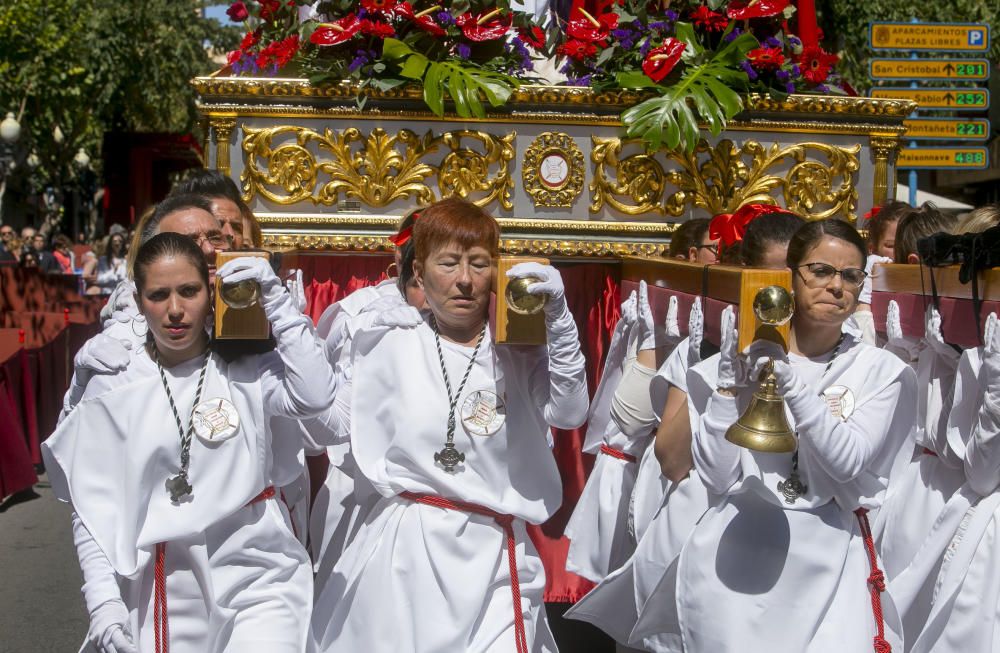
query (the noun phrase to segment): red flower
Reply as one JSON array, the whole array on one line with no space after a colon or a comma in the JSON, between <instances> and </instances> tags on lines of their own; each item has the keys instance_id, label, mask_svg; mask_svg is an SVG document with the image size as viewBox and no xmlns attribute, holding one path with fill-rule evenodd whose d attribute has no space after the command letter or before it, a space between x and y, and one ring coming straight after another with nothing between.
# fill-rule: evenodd
<instances>
[{"instance_id":1,"label":"red flower","mask_svg":"<svg viewBox=\"0 0 1000 653\"><path fill-rule=\"evenodd\" d=\"M420 29L434 36L443 36L447 34L446 30L436 23L432 16L423 12L415 13L410 2L403 2L396 6L395 13L404 18L411 21Z\"/></svg>"},{"instance_id":2,"label":"red flower","mask_svg":"<svg viewBox=\"0 0 1000 653\"><path fill-rule=\"evenodd\" d=\"M802 73L802 77L812 84L821 84L826 80L832 68L839 60L838 56L827 52L818 46L806 46L798 57L797 62L799 65Z\"/></svg>"},{"instance_id":3,"label":"red flower","mask_svg":"<svg viewBox=\"0 0 1000 653\"><path fill-rule=\"evenodd\" d=\"M581 61L595 55L597 51L597 47L593 43L577 40L569 40L557 48L557 53L568 57L577 61Z\"/></svg>"},{"instance_id":4,"label":"red flower","mask_svg":"<svg viewBox=\"0 0 1000 653\"><path fill-rule=\"evenodd\" d=\"M361 21L359 21L353 13L345 17L331 23L323 23L312 33L310 40L312 43L320 46L328 46L340 44L349 40L361 30Z\"/></svg>"},{"instance_id":5,"label":"red flower","mask_svg":"<svg viewBox=\"0 0 1000 653\"><path fill-rule=\"evenodd\" d=\"M281 68L288 64L294 56L299 51L299 36L295 34L279 42L270 44L269 48L272 48L271 54L277 67Z\"/></svg>"},{"instance_id":6,"label":"red flower","mask_svg":"<svg viewBox=\"0 0 1000 653\"><path fill-rule=\"evenodd\" d=\"M361 4L363 9L370 13L379 14L385 16L390 14L396 9L397 1L395 0L361 0Z\"/></svg>"},{"instance_id":7,"label":"red flower","mask_svg":"<svg viewBox=\"0 0 1000 653\"><path fill-rule=\"evenodd\" d=\"M686 47L684 43L669 36L662 45L649 51L642 64L642 70L649 78L658 83L664 79L676 66L684 52Z\"/></svg>"},{"instance_id":8,"label":"red flower","mask_svg":"<svg viewBox=\"0 0 1000 653\"><path fill-rule=\"evenodd\" d=\"M734 20L746 20L750 19L775 16L782 13L790 4L790 0L751 0L748 2L741 0L734 0L728 4L727 15Z\"/></svg>"},{"instance_id":9,"label":"red flower","mask_svg":"<svg viewBox=\"0 0 1000 653\"><path fill-rule=\"evenodd\" d=\"M393 37L395 34L394 29L388 24L381 22L370 21L366 19L360 20L360 31L364 34L376 36L377 38L382 39Z\"/></svg>"},{"instance_id":10,"label":"red flower","mask_svg":"<svg viewBox=\"0 0 1000 653\"><path fill-rule=\"evenodd\" d=\"M247 33L242 40L240 46L240 50L245 52L251 49L258 43L260 34L259 30L255 30L255 31Z\"/></svg>"},{"instance_id":11,"label":"red flower","mask_svg":"<svg viewBox=\"0 0 1000 653\"><path fill-rule=\"evenodd\" d=\"M611 30L616 28L618 24L618 15L614 13L608 13L602 14L596 18L588 13L581 7L576 7L575 11L571 13L570 20L566 28L567 34L577 40L589 42L602 42L607 39Z\"/></svg>"},{"instance_id":12,"label":"red flower","mask_svg":"<svg viewBox=\"0 0 1000 653\"><path fill-rule=\"evenodd\" d=\"M747 52L747 57L754 68L763 71L771 71L776 70L782 66L785 62L785 58L782 52L781 48L757 48Z\"/></svg>"},{"instance_id":13,"label":"red flower","mask_svg":"<svg viewBox=\"0 0 1000 653\"><path fill-rule=\"evenodd\" d=\"M249 13L245 4L241 1L236 1L227 9L226 13L233 22L243 22L249 17Z\"/></svg>"},{"instance_id":14,"label":"red flower","mask_svg":"<svg viewBox=\"0 0 1000 653\"><path fill-rule=\"evenodd\" d=\"M241 59L243 53L239 50L235 50L228 53L227 58L227 64L231 66Z\"/></svg>"},{"instance_id":15,"label":"red flower","mask_svg":"<svg viewBox=\"0 0 1000 653\"><path fill-rule=\"evenodd\" d=\"M521 28L518 30L518 34L521 40L529 46L536 50L540 50L544 48L546 39L544 31L539 27L535 26L530 28Z\"/></svg>"},{"instance_id":16,"label":"red flower","mask_svg":"<svg viewBox=\"0 0 1000 653\"><path fill-rule=\"evenodd\" d=\"M273 19L276 13L280 10L281 6L280 0L259 0L261 5L260 14L261 21L269 21Z\"/></svg>"},{"instance_id":17,"label":"red flower","mask_svg":"<svg viewBox=\"0 0 1000 653\"><path fill-rule=\"evenodd\" d=\"M505 16L499 8L480 14L465 13L456 17L455 22L461 29L466 38L475 42L482 42L496 40L504 37L511 27L513 20L513 14L508 12Z\"/></svg>"},{"instance_id":18,"label":"red flower","mask_svg":"<svg viewBox=\"0 0 1000 653\"><path fill-rule=\"evenodd\" d=\"M716 31L721 32L725 30L728 24L726 17L712 11L703 5L698 7L690 16L696 26L700 27L710 32Z\"/></svg>"}]
</instances>

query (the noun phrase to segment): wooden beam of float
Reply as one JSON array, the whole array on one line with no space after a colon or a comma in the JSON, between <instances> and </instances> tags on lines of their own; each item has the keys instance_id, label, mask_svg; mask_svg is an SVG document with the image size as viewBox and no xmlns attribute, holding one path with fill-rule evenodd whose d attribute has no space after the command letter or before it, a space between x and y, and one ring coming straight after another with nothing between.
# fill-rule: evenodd
<instances>
[{"instance_id":1,"label":"wooden beam of float","mask_svg":"<svg viewBox=\"0 0 1000 653\"><path fill-rule=\"evenodd\" d=\"M705 338L718 345L720 339L720 316L726 305L735 305L737 309L737 327L740 333L738 346L741 350L757 339L771 339L787 347L789 328L787 324L776 329L763 324L754 315L753 300L759 290L767 286L778 285L791 290L791 272L787 270L760 269L721 265L705 265L673 259L655 259L627 257L622 262L622 293L623 299L643 279L650 286L650 299L657 321L662 323L670 296L677 296L679 305L684 304L684 315L688 314L695 297L702 296L705 315ZM679 316L678 323L684 333L687 327L687 319ZM746 324L754 325L749 329L739 327Z\"/></svg>"}]
</instances>

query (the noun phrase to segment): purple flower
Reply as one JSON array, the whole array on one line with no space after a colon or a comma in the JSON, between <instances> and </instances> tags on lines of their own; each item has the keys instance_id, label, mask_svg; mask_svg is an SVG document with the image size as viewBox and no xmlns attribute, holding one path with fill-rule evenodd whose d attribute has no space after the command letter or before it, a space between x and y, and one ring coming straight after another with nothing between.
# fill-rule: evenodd
<instances>
[{"instance_id":1,"label":"purple flower","mask_svg":"<svg viewBox=\"0 0 1000 653\"><path fill-rule=\"evenodd\" d=\"M818 85L817 85L815 90L816 90L821 93L828 93L830 90L828 86L824 84L820 84Z\"/></svg>"},{"instance_id":2,"label":"purple flower","mask_svg":"<svg viewBox=\"0 0 1000 653\"><path fill-rule=\"evenodd\" d=\"M785 88L786 92L790 94L795 92L796 90L795 84L791 82L789 82L785 84Z\"/></svg>"},{"instance_id":3,"label":"purple flower","mask_svg":"<svg viewBox=\"0 0 1000 653\"><path fill-rule=\"evenodd\" d=\"M512 66L512 73L529 70L533 68L533 64L529 50L520 38L514 37L511 41L504 46L505 51L509 53L516 53L520 59L519 63Z\"/></svg>"},{"instance_id":4,"label":"purple flower","mask_svg":"<svg viewBox=\"0 0 1000 653\"><path fill-rule=\"evenodd\" d=\"M801 71L798 65L797 64L793 64L791 69L791 73L792 77L797 77L801 76Z\"/></svg>"},{"instance_id":5,"label":"purple flower","mask_svg":"<svg viewBox=\"0 0 1000 653\"><path fill-rule=\"evenodd\" d=\"M668 10L665 15L666 19L671 22L675 22L679 19L679 14L672 10Z\"/></svg>"},{"instance_id":6,"label":"purple flower","mask_svg":"<svg viewBox=\"0 0 1000 653\"><path fill-rule=\"evenodd\" d=\"M740 66L747 75L750 80L754 81L758 79L758 74L753 68L748 60L745 60L740 63Z\"/></svg>"},{"instance_id":7,"label":"purple flower","mask_svg":"<svg viewBox=\"0 0 1000 653\"><path fill-rule=\"evenodd\" d=\"M652 50L651 39L647 37L644 41L640 47L640 54L642 58L645 58L650 50Z\"/></svg>"},{"instance_id":8,"label":"purple flower","mask_svg":"<svg viewBox=\"0 0 1000 653\"><path fill-rule=\"evenodd\" d=\"M788 39L789 43L793 46L797 46L801 45L801 40L795 36L789 34Z\"/></svg>"},{"instance_id":9,"label":"purple flower","mask_svg":"<svg viewBox=\"0 0 1000 653\"><path fill-rule=\"evenodd\" d=\"M660 21L650 22L648 27L652 30L665 30L669 28L669 26L666 22Z\"/></svg>"},{"instance_id":10,"label":"purple flower","mask_svg":"<svg viewBox=\"0 0 1000 653\"><path fill-rule=\"evenodd\" d=\"M350 63L347 70L352 73L359 69L370 61L367 50L358 50L354 59Z\"/></svg>"},{"instance_id":11,"label":"purple flower","mask_svg":"<svg viewBox=\"0 0 1000 653\"><path fill-rule=\"evenodd\" d=\"M592 74L586 74L579 77L576 77L571 75L567 76L567 84L571 86L578 86L589 87L591 83Z\"/></svg>"},{"instance_id":12,"label":"purple flower","mask_svg":"<svg viewBox=\"0 0 1000 653\"><path fill-rule=\"evenodd\" d=\"M734 27L724 38L725 43L729 43L735 40L742 33L742 29L738 27Z\"/></svg>"},{"instance_id":13,"label":"purple flower","mask_svg":"<svg viewBox=\"0 0 1000 653\"><path fill-rule=\"evenodd\" d=\"M632 35L632 30L625 28L617 28L610 31L611 36L616 39L621 41L630 38Z\"/></svg>"},{"instance_id":14,"label":"purple flower","mask_svg":"<svg viewBox=\"0 0 1000 653\"><path fill-rule=\"evenodd\" d=\"M782 70L780 69L776 71L775 75L778 81L785 82L789 81L790 76L788 71Z\"/></svg>"},{"instance_id":15,"label":"purple flower","mask_svg":"<svg viewBox=\"0 0 1000 653\"><path fill-rule=\"evenodd\" d=\"M782 42L778 39L772 36L771 36L764 40L764 47L771 48L778 48L782 47Z\"/></svg>"},{"instance_id":16,"label":"purple flower","mask_svg":"<svg viewBox=\"0 0 1000 653\"><path fill-rule=\"evenodd\" d=\"M366 9L362 8L360 8L357 13L357 18L360 19L367 17L368 13Z\"/></svg>"},{"instance_id":17,"label":"purple flower","mask_svg":"<svg viewBox=\"0 0 1000 653\"><path fill-rule=\"evenodd\" d=\"M434 15L438 23L443 26L449 26L454 24L455 22L454 18L450 12L446 11L442 11Z\"/></svg>"},{"instance_id":18,"label":"purple flower","mask_svg":"<svg viewBox=\"0 0 1000 653\"><path fill-rule=\"evenodd\" d=\"M459 43L456 48L456 52L459 57L463 59L468 59L471 54L471 49L467 44Z\"/></svg>"}]
</instances>

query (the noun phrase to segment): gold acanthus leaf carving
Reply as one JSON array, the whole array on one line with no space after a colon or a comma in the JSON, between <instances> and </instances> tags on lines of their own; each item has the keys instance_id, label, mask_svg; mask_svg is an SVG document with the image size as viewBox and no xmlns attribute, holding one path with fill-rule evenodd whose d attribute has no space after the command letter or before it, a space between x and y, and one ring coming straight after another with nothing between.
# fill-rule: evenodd
<instances>
[{"instance_id":1,"label":"gold acanthus leaf carving","mask_svg":"<svg viewBox=\"0 0 1000 653\"><path fill-rule=\"evenodd\" d=\"M623 146L637 144L634 140L593 137L592 161L596 167L591 187L592 197L591 212L598 212L604 203L630 216L654 212L680 217L691 207L703 208L711 215L731 212L746 203L779 203L779 198L787 208L810 219L821 219L839 215L853 221L858 195L854 177L861 166L858 157L861 145L843 147L813 142L765 146L758 141L748 140L739 145L726 138L713 147L704 140L700 141L693 152L671 151L663 153L665 160L678 165L667 170L655 155L643 151L621 158ZM668 194L669 185L677 189Z\"/></svg>"},{"instance_id":2,"label":"gold acanthus leaf carving","mask_svg":"<svg viewBox=\"0 0 1000 653\"><path fill-rule=\"evenodd\" d=\"M321 133L304 127L288 125L262 128L245 127L243 133L244 172L241 177L244 200L251 201L256 194L277 205L289 205L310 200L314 204L334 205L350 197L374 208L380 208L402 199L425 205L437 200L429 178L436 177L440 197L460 196L484 207L496 200L507 211L513 207L509 163L514 157L514 133L498 136L479 131L457 130L435 136L430 130L421 136L405 128L393 135L378 127L366 135L354 127L338 130L326 129ZM443 147L449 150L438 166L427 163L426 159ZM483 152L464 146L467 140L479 141Z\"/></svg>"}]
</instances>

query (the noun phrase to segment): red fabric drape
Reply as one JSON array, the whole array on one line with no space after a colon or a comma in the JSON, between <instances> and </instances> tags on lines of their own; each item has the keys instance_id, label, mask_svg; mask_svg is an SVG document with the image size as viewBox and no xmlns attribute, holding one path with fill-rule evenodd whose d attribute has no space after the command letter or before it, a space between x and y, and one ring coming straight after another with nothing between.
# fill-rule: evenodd
<instances>
[{"instance_id":1,"label":"red fabric drape","mask_svg":"<svg viewBox=\"0 0 1000 653\"><path fill-rule=\"evenodd\" d=\"M884 334L888 305L889 301L895 299L900 308L900 322L904 335L919 338L924 336L924 316L927 306L931 305L932 299L931 295L902 294L879 292L874 292L872 298L872 312L877 329ZM939 308L942 318L942 333L946 341L964 347L975 347L980 344L972 299L939 297ZM985 326L987 316L992 312L1000 313L1000 302L992 301L983 301L980 310L980 325Z\"/></svg>"},{"instance_id":2,"label":"red fabric drape","mask_svg":"<svg viewBox=\"0 0 1000 653\"><path fill-rule=\"evenodd\" d=\"M22 376L26 369L26 355L19 345L17 349L0 359L0 500L15 493L32 487L37 480L29 447L29 439L24 430L25 421L23 413L24 401L21 391L23 384ZM4 333L5 345L9 336L18 337L14 334ZM33 405L31 415L31 426L34 426ZM4 352L9 351L8 347L4 346Z\"/></svg>"}]
</instances>

